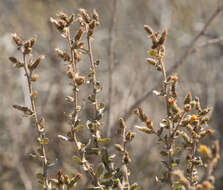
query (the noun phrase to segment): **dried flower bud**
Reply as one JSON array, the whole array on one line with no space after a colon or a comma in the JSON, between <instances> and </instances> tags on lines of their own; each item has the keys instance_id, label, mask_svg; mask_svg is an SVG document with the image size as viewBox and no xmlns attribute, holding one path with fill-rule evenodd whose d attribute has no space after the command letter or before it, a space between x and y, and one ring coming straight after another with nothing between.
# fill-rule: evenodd
<instances>
[{"instance_id":1,"label":"dried flower bud","mask_svg":"<svg viewBox=\"0 0 223 190\"><path fill-rule=\"evenodd\" d=\"M64 175L64 182L67 186L68 185L70 184L70 180L68 175Z\"/></svg>"},{"instance_id":2,"label":"dried flower bud","mask_svg":"<svg viewBox=\"0 0 223 190\"><path fill-rule=\"evenodd\" d=\"M57 29L60 33L64 33L64 27L66 26L66 22L62 20L57 21L57 20L51 17L50 20L51 23L55 25Z\"/></svg>"},{"instance_id":3,"label":"dried flower bud","mask_svg":"<svg viewBox=\"0 0 223 190\"><path fill-rule=\"evenodd\" d=\"M126 151L125 151L123 159L124 163L127 164L131 162L131 159L128 152Z\"/></svg>"},{"instance_id":4,"label":"dried flower bud","mask_svg":"<svg viewBox=\"0 0 223 190\"><path fill-rule=\"evenodd\" d=\"M160 44L158 45L163 45L166 39L167 35L167 29L163 29L163 31L158 43Z\"/></svg>"},{"instance_id":5,"label":"dried flower bud","mask_svg":"<svg viewBox=\"0 0 223 190\"><path fill-rule=\"evenodd\" d=\"M184 104L190 104L192 100L192 96L190 92L186 95L186 96L184 100Z\"/></svg>"},{"instance_id":6,"label":"dried flower bud","mask_svg":"<svg viewBox=\"0 0 223 190\"><path fill-rule=\"evenodd\" d=\"M196 104L195 107L198 112L201 112L202 111L199 98L197 97L195 97Z\"/></svg>"},{"instance_id":7,"label":"dried flower bud","mask_svg":"<svg viewBox=\"0 0 223 190\"><path fill-rule=\"evenodd\" d=\"M201 138L207 137L205 136L210 135L214 133L214 130L210 129L203 131L198 134L202 137Z\"/></svg>"},{"instance_id":8,"label":"dried flower bud","mask_svg":"<svg viewBox=\"0 0 223 190\"><path fill-rule=\"evenodd\" d=\"M154 128L153 127L153 123L148 117L145 122L147 127L150 129Z\"/></svg>"},{"instance_id":9,"label":"dried flower bud","mask_svg":"<svg viewBox=\"0 0 223 190\"><path fill-rule=\"evenodd\" d=\"M15 33L11 35L13 40L14 40L17 45L18 47L19 45L19 47L23 45L23 42L21 38Z\"/></svg>"},{"instance_id":10,"label":"dried flower bud","mask_svg":"<svg viewBox=\"0 0 223 190\"><path fill-rule=\"evenodd\" d=\"M40 56L33 62L31 61L28 66L28 67L31 71L35 69L36 69L39 64L45 57L46 56L42 55Z\"/></svg>"},{"instance_id":11,"label":"dried flower bud","mask_svg":"<svg viewBox=\"0 0 223 190\"><path fill-rule=\"evenodd\" d=\"M62 58L64 61L68 61L69 63L70 59L70 56L65 52L57 48L54 50L57 52L58 56Z\"/></svg>"},{"instance_id":12,"label":"dried flower bud","mask_svg":"<svg viewBox=\"0 0 223 190\"><path fill-rule=\"evenodd\" d=\"M207 109L204 109L199 112L199 116L203 116L209 113L211 110L210 108L205 108Z\"/></svg>"},{"instance_id":13,"label":"dried flower bud","mask_svg":"<svg viewBox=\"0 0 223 190\"><path fill-rule=\"evenodd\" d=\"M60 13L56 14L58 17L66 22L68 22L68 15L63 12L58 12Z\"/></svg>"},{"instance_id":14,"label":"dried flower bud","mask_svg":"<svg viewBox=\"0 0 223 190\"><path fill-rule=\"evenodd\" d=\"M86 23L90 23L91 19L86 10L84 9L79 9L79 11L81 14Z\"/></svg>"},{"instance_id":15,"label":"dried flower bud","mask_svg":"<svg viewBox=\"0 0 223 190\"><path fill-rule=\"evenodd\" d=\"M30 45L31 47L35 44L37 39L35 38L37 37L34 37L30 39Z\"/></svg>"},{"instance_id":16,"label":"dried flower bud","mask_svg":"<svg viewBox=\"0 0 223 190\"><path fill-rule=\"evenodd\" d=\"M190 104L185 104L184 106L184 110L185 112L189 112L191 109L192 108Z\"/></svg>"},{"instance_id":17,"label":"dried flower bud","mask_svg":"<svg viewBox=\"0 0 223 190\"><path fill-rule=\"evenodd\" d=\"M126 140L131 142L135 136L135 133L130 131L128 131L128 133L126 135Z\"/></svg>"},{"instance_id":18,"label":"dried flower bud","mask_svg":"<svg viewBox=\"0 0 223 190\"><path fill-rule=\"evenodd\" d=\"M123 152L124 151L123 147L119 144L115 144L115 149L118 151Z\"/></svg>"},{"instance_id":19,"label":"dried flower bud","mask_svg":"<svg viewBox=\"0 0 223 190\"><path fill-rule=\"evenodd\" d=\"M85 28L84 27L80 27L80 28L76 34L75 37L75 41L79 41L85 31Z\"/></svg>"},{"instance_id":20,"label":"dried flower bud","mask_svg":"<svg viewBox=\"0 0 223 190\"><path fill-rule=\"evenodd\" d=\"M92 31L97 25L97 21L96 20L92 20L89 24L89 27Z\"/></svg>"},{"instance_id":21,"label":"dried flower bud","mask_svg":"<svg viewBox=\"0 0 223 190\"><path fill-rule=\"evenodd\" d=\"M31 98L32 100L35 99L37 95L37 91L35 91L31 94Z\"/></svg>"},{"instance_id":22,"label":"dried flower bud","mask_svg":"<svg viewBox=\"0 0 223 190\"><path fill-rule=\"evenodd\" d=\"M85 77L83 76L79 76L75 77L75 83L78 87L79 86L85 83Z\"/></svg>"},{"instance_id":23,"label":"dried flower bud","mask_svg":"<svg viewBox=\"0 0 223 190\"><path fill-rule=\"evenodd\" d=\"M93 9L93 19L96 19L94 20L99 21L99 15L97 11L95 10L97 9Z\"/></svg>"},{"instance_id":24,"label":"dried flower bud","mask_svg":"<svg viewBox=\"0 0 223 190\"><path fill-rule=\"evenodd\" d=\"M144 28L146 32L150 35L154 34L153 33L153 31L151 27L147 25L144 25Z\"/></svg>"},{"instance_id":25,"label":"dried flower bud","mask_svg":"<svg viewBox=\"0 0 223 190\"><path fill-rule=\"evenodd\" d=\"M120 127L121 129L125 129L126 127L126 126L125 122L123 118L120 118L119 122L120 120Z\"/></svg>"},{"instance_id":26,"label":"dried flower bud","mask_svg":"<svg viewBox=\"0 0 223 190\"><path fill-rule=\"evenodd\" d=\"M149 64L150 62L150 64L155 66L156 64L157 66L157 61L156 60L151 58L148 58L146 59Z\"/></svg>"},{"instance_id":27,"label":"dried flower bud","mask_svg":"<svg viewBox=\"0 0 223 190\"><path fill-rule=\"evenodd\" d=\"M26 54L30 54L32 50L32 48L30 47L28 47L24 49L23 53Z\"/></svg>"},{"instance_id":28,"label":"dried flower bud","mask_svg":"<svg viewBox=\"0 0 223 190\"><path fill-rule=\"evenodd\" d=\"M72 68L69 64L67 67L67 76L71 79L75 78L74 77L74 73Z\"/></svg>"}]
</instances>

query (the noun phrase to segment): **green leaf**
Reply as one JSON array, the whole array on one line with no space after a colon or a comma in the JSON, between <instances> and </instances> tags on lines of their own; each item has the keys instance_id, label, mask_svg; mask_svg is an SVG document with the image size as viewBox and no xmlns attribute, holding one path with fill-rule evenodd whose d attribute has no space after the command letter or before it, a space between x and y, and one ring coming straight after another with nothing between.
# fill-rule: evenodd
<instances>
[{"instance_id":1,"label":"green leaf","mask_svg":"<svg viewBox=\"0 0 223 190\"><path fill-rule=\"evenodd\" d=\"M101 143L102 144L106 144L110 142L112 140L109 138L100 138L96 140L98 141L97 142Z\"/></svg>"},{"instance_id":2,"label":"green leaf","mask_svg":"<svg viewBox=\"0 0 223 190\"><path fill-rule=\"evenodd\" d=\"M79 157L74 155L72 158L74 162L75 161L77 164L82 165L83 164L80 158Z\"/></svg>"},{"instance_id":3,"label":"green leaf","mask_svg":"<svg viewBox=\"0 0 223 190\"><path fill-rule=\"evenodd\" d=\"M39 136L38 140L41 145L45 145L49 143L49 139L44 137L45 138L40 138Z\"/></svg>"},{"instance_id":4,"label":"green leaf","mask_svg":"<svg viewBox=\"0 0 223 190\"><path fill-rule=\"evenodd\" d=\"M73 127L73 131L76 132L82 131L84 127L83 125L78 125L75 127Z\"/></svg>"},{"instance_id":5,"label":"green leaf","mask_svg":"<svg viewBox=\"0 0 223 190\"><path fill-rule=\"evenodd\" d=\"M38 179L43 180L44 178L43 174L41 173L37 173L35 174Z\"/></svg>"},{"instance_id":6,"label":"green leaf","mask_svg":"<svg viewBox=\"0 0 223 190\"><path fill-rule=\"evenodd\" d=\"M98 167L96 171L96 175L95 173L96 177L96 178L100 178L100 177L102 174L104 170L104 165L101 163Z\"/></svg>"},{"instance_id":7,"label":"green leaf","mask_svg":"<svg viewBox=\"0 0 223 190\"><path fill-rule=\"evenodd\" d=\"M166 151L162 151L159 153L163 156L168 156L168 152Z\"/></svg>"},{"instance_id":8,"label":"green leaf","mask_svg":"<svg viewBox=\"0 0 223 190\"><path fill-rule=\"evenodd\" d=\"M97 148L87 148L86 150L86 154L93 154L98 155L99 149Z\"/></svg>"}]
</instances>

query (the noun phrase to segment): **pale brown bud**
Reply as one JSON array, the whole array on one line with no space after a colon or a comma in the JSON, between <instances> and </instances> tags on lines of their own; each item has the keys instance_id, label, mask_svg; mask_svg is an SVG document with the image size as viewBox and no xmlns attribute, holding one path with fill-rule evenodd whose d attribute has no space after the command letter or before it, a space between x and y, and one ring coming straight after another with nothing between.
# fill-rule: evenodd
<instances>
[{"instance_id":1,"label":"pale brown bud","mask_svg":"<svg viewBox=\"0 0 223 190\"><path fill-rule=\"evenodd\" d=\"M144 28L146 32L150 35L154 34L153 33L153 31L151 27L147 25L144 25Z\"/></svg>"}]
</instances>

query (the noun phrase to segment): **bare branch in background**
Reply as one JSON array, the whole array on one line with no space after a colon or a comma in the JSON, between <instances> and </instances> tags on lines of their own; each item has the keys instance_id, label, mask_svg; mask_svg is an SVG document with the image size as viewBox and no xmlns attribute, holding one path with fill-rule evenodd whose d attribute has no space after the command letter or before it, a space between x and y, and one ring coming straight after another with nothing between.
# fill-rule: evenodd
<instances>
[{"instance_id":1,"label":"bare branch in background","mask_svg":"<svg viewBox=\"0 0 223 190\"><path fill-rule=\"evenodd\" d=\"M110 136L111 131L110 122L111 115L112 111L111 104L112 106L112 95L113 91L112 86L113 82L112 79L113 71L112 66L114 62L115 53L114 50L114 41L115 29L115 25L117 18L117 0L113 0L112 22L111 23L109 29L109 39L108 54L109 58L108 65L108 98L107 115L107 119L106 124L107 128L107 132L106 136Z\"/></svg>"}]
</instances>

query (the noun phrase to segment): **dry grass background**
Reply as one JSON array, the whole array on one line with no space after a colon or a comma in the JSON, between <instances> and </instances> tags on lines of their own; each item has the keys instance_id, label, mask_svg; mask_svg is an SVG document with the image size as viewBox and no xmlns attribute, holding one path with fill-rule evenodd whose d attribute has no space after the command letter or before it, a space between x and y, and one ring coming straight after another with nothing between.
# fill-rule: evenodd
<instances>
[{"instance_id":1,"label":"dry grass background","mask_svg":"<svg viewBox=\"0 0 223 190\"><path fill-rule=\"evenodd\" d=\"M146 90L154 85L159 78L151 66L145 67L146 51L149 45L143 27L147 23L157 30L167 26L169 35L166 45L167 49L166 65L169 69L182 54L193 38L201 29L217 6L217 0L190 0L186 1L172 0L159 0L155 1L149 0L118 0L114 11L113 1L99 0L62 0L5 0L0 2L0 97L0 108L0 189L38 189L34 174L38 165L34 160L30 159L28 155L33 148L34 132L30 129L29 122L25 119L20 119L19 115L13 110L11 105L16 102L24 104L23 90L24 85L22 81L23 73L17 70L13 70L8 60L9 55L17 54L9 35L15 32L28 38L35 34L39 37L35 50L39 54L46 54L47 56L39 71L40 81L35 87L38 91L39 97L37 101L43 114L47 120L47 126L48 134L51 138L49 148L49 158L58 158L57 169L63 166L69 173L74 170L68 156L72 148L58 141L56 137L58 133L66 133L67 125L63 114L68 109L64 99L69 93L68 82L64 76L65 72L63 65L60 60L55 57L54 47L65 47L60 37L49 23L49 18L61 10L69 14L81 7L92 11L95 7L100 14L101 24L96 34L93 46L95 58L99 58L103 62L98 72L98 77L103 83L103 100L108 104L109 64L109 60L113 60L111 66L113 80L110 121L111 127L117 120ZM214 138L221 138L223 134L222 126L223 104L222 88L223 70L223 42L200 49L193 56L189 56L185 62L177 71L180 77L179 91L184 95L188 90L201 98L201 102L214 108L211 125L216 131ZM158 174L161 167L157 162L161 159L153 138L149 139L144 134L136 136L130 151L135 158L131 166L136 173L131 176L136 181L140 182L142 189L160 189L161 187L155 184L154 176ZM165 114L159 108L165 103L150 95L143 104L143 108L153 120L159 121L160 116ZM211 39L222 37L222 13L214 21L204 36L199 39L198 45ZM222 159L216 171L216 189L221 189L223 178ZM90 115L91 111L87 101L83 100L83 107L87 108L83 116ZM128 126L134 126L136 119L134 115L128 121ZM112 40L113 48L110 48L111 40L109 35L113 36ZM83 73L88 64L83 63ZM108 130L105 125L104 131Z\"/></svg>"}]
</instances>

